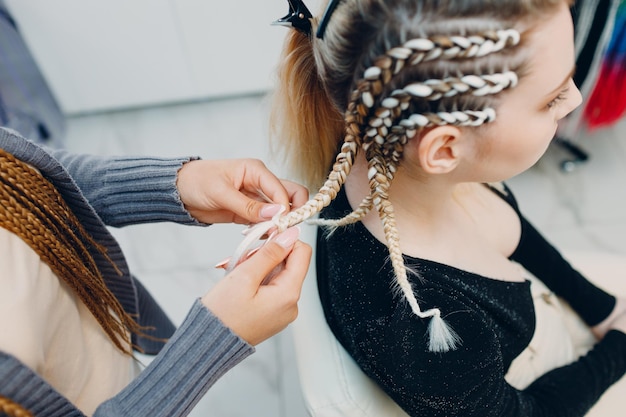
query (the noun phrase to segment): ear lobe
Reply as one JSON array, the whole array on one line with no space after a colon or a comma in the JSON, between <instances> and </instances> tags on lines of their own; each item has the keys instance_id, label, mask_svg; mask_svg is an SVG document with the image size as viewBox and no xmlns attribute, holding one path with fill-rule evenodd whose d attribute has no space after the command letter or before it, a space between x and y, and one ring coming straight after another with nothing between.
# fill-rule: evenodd
<instances>
[{"instance_id":1,"label":"ear lobe","mask_svg":"<svg viewBox=\"0 0 626 417\"><path fill-rule=\"evenodd\" d=\"M461 131L457 127L445 125L434 128L425 133L419 141L418 150L418 156L422 169L428 173L437 174L442 174L450 172L460 163L460 145Z\"/></svg>"}]
</instances>

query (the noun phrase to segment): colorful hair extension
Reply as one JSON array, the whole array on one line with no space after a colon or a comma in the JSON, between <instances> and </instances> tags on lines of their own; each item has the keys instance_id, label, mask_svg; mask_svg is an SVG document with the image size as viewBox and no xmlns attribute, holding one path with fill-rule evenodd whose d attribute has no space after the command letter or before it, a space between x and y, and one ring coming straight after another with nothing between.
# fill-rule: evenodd
<instances>
[{"instance_id":1,"label":"colorful hair extension","mask_svg":"<svg viewBox=\"0 0 626 417\"><path fill-rule=\"evenodd\" d=\"M626 111L626 0L622 0L616 12L613 32L602 60L596 83L585 107L583 115L588 128L592 130L613 124L621 118Z\"/></svg>"}]
</instances>

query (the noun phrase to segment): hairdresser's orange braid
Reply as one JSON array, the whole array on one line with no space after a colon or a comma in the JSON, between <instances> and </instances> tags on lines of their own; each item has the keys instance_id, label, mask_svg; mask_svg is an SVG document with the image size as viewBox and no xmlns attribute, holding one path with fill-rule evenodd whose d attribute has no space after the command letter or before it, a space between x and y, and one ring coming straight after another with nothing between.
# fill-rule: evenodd
<instances>
[{"instance_id":1,"label":"hairdresser's orange braid","mask_svg":"<svg viewBox=\"0 0 626 417\"><path fill-rule=\"evenodd\" d=\"M0 226L10 231L18 236L33 249L58 277L62 280L77 294L118 349L130 354L130 340L129 331L142 334L142 330L126 312L107 286L88 248L94 248L100 253L119 271L107 254L105 248L100 245L89 235L53 185L35 170L5 151L0 149Z\"/></svg>"},{"instance_id":2,"label":"hairdresser's orange braid","mask_svg":"<svg viewBox=\"0 0 626 417\"><path fill-rule=\"evenodd\" d=\"M0 417L33 417L33 414L25 408L19 404L3 396L0 396Z\"/></svg>"}]
</instances>

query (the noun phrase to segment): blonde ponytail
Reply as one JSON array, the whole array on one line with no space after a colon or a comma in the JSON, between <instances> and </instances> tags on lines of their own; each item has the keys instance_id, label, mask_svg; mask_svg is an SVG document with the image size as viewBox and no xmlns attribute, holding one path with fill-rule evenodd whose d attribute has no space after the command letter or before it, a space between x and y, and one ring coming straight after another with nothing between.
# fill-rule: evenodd
<instances>
[{"instance_id":1,"label":"blonde ponytail","mask_svg":"<svg viewBox=\"0 0 626 417\"><path fill-rule=\"evenodd\" d=\"M304 34L296 31L291 31L287 36L280 65L278 69L278 82L273 96L272 111L270 117L270 136L275 154L284 154L287 158L287 164L291 172L312 189L318 189L325 178L338 150L339 143L343 139L344 123L343 114L332 105L319 77L312 49L313 40Z\"/></svg>"}]
</instances>

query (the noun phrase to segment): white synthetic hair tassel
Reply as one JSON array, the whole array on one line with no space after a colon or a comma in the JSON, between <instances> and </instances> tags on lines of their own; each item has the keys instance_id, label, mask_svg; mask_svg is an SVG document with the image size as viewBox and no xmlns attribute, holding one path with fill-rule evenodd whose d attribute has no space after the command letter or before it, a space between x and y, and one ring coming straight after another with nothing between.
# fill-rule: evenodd
<instances>
[{"instance_id":1,"label":"white synthetic hair tassel","mask_svg":"<svg viewBox=\"0 0 626 417\"><path fill-rule=\"evenodd\" d=\"M231 272L246 255L248 255L263 235L267 234L271 229L276 227L276 224L271 220L269 220L252 226L244 232L245 237L239 245L232 256L225 269L227 273Z\"/></svg>"},{"instance_id":2,"label":"white synthetic hair tassel","mask_svg":"<svg viewBox=\"0 0 626 417\"><path fill-rule=\"evenodd\" d=\"M244 257L250 254L250 251L254 250L256 245L258 245L259 240L271 230L277 227L278 223L278 219L281 214L285 212L285 207L281 207L278 213L275 214L271 220L265 221L251 226L244 230L245 237L234 252L225 269L227 274L228 273L233 270ZM273 234L268 237L266 242L270 240L273 236Z\"/></svg>"},{"instance_id":3,"label":"white synthetic hair tassel","mask_svg":"<svg viewBox=\"0 0 626 417\"><path fill-rule=\"evenodd\" d=\"M421 310L416 297L411 288L410 284L406 278L406 274L400 274L406 279L397 279L397 283L404 294L410 306L413 313L421 319L429 320L428 331L428 345L429 351L439 353L446 352L457 349L462 341L458 335L444 320L441 316L441 312L438 308L434 308L424 311Z\"/></svg>"},{"instance_id":4,"label":"white synthetic hair tassel","mask_svg":"<svg viewBox=\"0 0 626 417\"><path fill-rule=\"evenodd\" d=\"M436 314L431 317L428 329L429 339L429 350L432 352L447 352L451 350L456 350L461 343L461 339L458 335L445 321L441 316L439 310L436 310Z\"/></svg>"}]
</instances>

